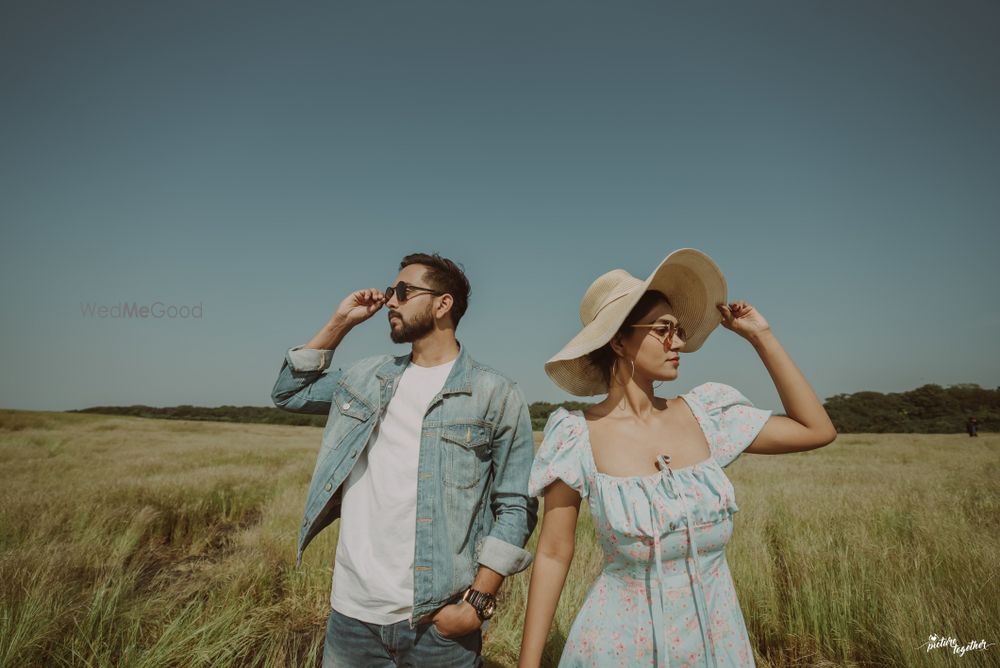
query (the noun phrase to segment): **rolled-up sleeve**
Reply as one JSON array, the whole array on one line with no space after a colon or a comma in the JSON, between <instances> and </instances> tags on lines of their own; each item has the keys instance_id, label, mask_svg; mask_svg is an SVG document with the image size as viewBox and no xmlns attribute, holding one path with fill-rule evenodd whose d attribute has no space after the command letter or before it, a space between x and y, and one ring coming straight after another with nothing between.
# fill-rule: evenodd
<instances>
[{"instance_id":1,"label":"rolled-up sleeve","mask_svg":"<svg viewBox=\"0 0 1000 668\"><path fill-rule=\"evenodd\" d=\"M286 353L277 379L272 389L272 401L277 407L291 412L313 414L328 414L332 403L333 389L340 376L340 370L328 370L333 354L333 350L304 349L303 344L289 349Z\"/></svg>"},{"instance_id":2,"label":"rolled-up sleeve","mask_svg":"<svg viewBox=\"0 0 1000 668\"><path fill-rule=\"evenodd\" d=\"M328 368L332 358L333 351L329 350L305 349L300 345L289 349L286 354L286 360L291 368L296 372L317 371L322 371Z\"/></svg>"},{"instance_id":3,"label":"rolled-up sleeve","mask_svg":"<svg viewBox=\"0 0 1000 668\"><path fill-rule=\"evenodd\" d=\"M528 483L534 456L532 427L527 403L517 385L509 387L493 444L494 481L490 494L491 507L495 520L489 535L483 539L479 552L478 563L505 576L514 574L527 568L532 560L532 554L523 548L537 523L538 500L528 494Z\"/></svg>"}]
</instances>

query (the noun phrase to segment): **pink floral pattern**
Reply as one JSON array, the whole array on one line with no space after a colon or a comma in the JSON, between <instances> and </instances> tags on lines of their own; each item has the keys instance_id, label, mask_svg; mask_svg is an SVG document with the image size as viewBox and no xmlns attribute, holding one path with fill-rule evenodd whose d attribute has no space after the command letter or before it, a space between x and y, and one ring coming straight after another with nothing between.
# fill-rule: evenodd
<instances>
[{"instance_id":1,"label":"pink floral pattern","mask_svg":"<svg viewBox=\"0 0 1000 668\"><path fill-rule=\"evenodd\" d=\"M710 446L711 458L691 466L648 476L614 477L598 472L593 462L585 419L581 412L559 409L551 415L530 476L529 493L538 496L556 479L562 480L588 500L599 541L605 556L605 567L593 583L569 633L559 667L664 666L753 666L753 654L723 549L732 535L733 514L738 511L733 486L723 470L751 444L772 413L755 407L736 389L720 383L705 383L682 396L697 419Z\"/></svg>"}]
</instances>

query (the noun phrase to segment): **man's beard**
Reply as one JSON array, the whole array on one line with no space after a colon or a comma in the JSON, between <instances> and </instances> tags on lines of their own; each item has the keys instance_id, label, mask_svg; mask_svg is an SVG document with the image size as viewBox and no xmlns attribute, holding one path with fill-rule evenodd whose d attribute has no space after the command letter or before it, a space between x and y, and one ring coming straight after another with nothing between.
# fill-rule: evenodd
<instances>
[{"instance_id":1,"label":"man's beard","mask_svg":"<svg viewBox=\"0 0 1000 668\"><path fill-rule=\"evenodd\" d=\"M390 338L395 343L410 343L423 337L433 331L434 327L434 318L429 307L425 312L414 317L412 321L408 322L400 315L397 317L399 324L398 328L394 327L390 322Z\"/></svg>"}]
</instances>

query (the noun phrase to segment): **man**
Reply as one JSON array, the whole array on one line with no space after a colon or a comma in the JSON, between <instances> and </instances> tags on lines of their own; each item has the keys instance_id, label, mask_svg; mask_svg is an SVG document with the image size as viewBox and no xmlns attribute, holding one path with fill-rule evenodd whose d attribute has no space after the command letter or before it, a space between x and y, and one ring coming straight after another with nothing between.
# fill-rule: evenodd
<instances>
[{"instance_id":1,"label":"man","mask_svg":"<svg viewBox=\"0 0 1000 668\"><path fill-rule=\"evenodd\" d=\"M295 412L329 414L300 529L297 564L309 542L336 518L341 518L323 660L324 668L408 666L481 666L482 624L493 615L502 578L526 569L532 558L523 548L537 521L537 500L527 495L527 484L534 453L530 419L525 400L514 382L475 361L455 337L455 330L466 310L470 288L461 267L439 255L413 254L403 258L395 284L384 292L374 289L357 290L343 300L327 324L307 344L289 349L271 395L276 406ZM336 347L351 329L382 309L387 308L391 340L411 344L411 355L366 358L342 370L327 370Z\"/></svg>"}]
</instances>

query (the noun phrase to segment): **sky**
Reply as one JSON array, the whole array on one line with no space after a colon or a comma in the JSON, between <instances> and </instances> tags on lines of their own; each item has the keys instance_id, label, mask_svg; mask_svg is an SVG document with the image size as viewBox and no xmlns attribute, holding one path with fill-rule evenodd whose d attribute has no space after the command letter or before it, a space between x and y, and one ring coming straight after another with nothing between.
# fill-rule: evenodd
<instances>
[{"instance_id":1,"label":"sky","mask_svg":"<svg viewBox=\"0 0 1000 668\"><path fill-rule=\"evenodd\" d=\"M287 348L307 342L351 290L387 286L410 251L437 252L463 263L472 285L470 306L457 335L472 355L518 381L529 401L572 399L546 377L542 364L579 330L578 304L591 280L617 267L644 279L671 250L690 246L708 253L725 272L731 300L745 299L760 311L821 398L864 390L903 391L928 383L1000 385L996 296L1000 234L1000 5L989 1L919 2L425 2L228 3L7 2L0 8L0 311L0 408L62 410L101 405L266 405ZM734 385L761 408L782 409L774 385L750 344L720 326L697 353L682 357L679 379L659 392L670 397L708 380ZM372 354L407 352L389 341L387 321L381 314L353 330L335 354L338 366ZM174 317L99 317L93 309L124 303L179 308Z\"/></svg>"}]
</instances>

